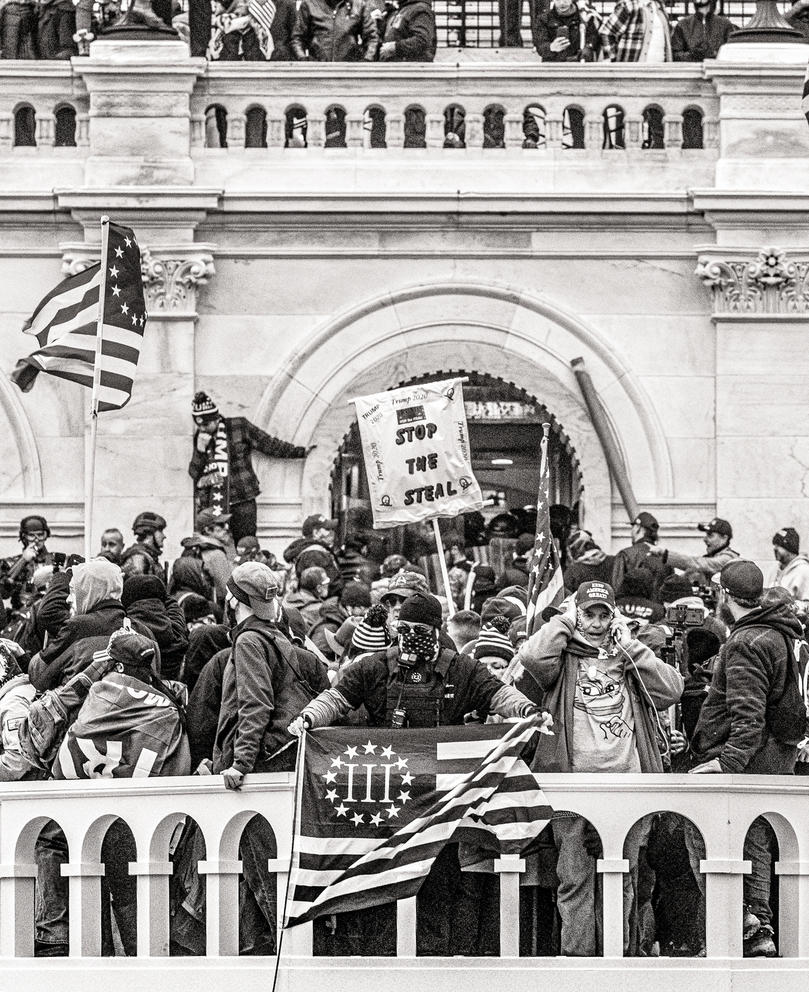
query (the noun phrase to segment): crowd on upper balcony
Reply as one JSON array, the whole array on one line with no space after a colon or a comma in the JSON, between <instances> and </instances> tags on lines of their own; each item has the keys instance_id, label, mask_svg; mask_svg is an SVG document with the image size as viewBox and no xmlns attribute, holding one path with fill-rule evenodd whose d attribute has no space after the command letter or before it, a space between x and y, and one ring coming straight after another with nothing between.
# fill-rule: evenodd
<instances>
[{"instance_id":1,"label":"crowd on upper balcony","mask_svg":"<svg viewBox=\"0 0 809 992\"><path fill-rule=\"evenodd\" d=\"M122 778L214 773L232 790L256 772L291 770L301 731L337 722L391 728L502 721L543 713L555 736L540 765L545 770L599 773L659 772L789 774L809 768L806 708L806 625L809 606L809 561L792 526L772 535L773 569L768 576L734 549L732 524L718 517L700 525L705 553L692 555L661 545L657 518L641 511L631 525L631 544L610 556L578 522L575 508L551 506L551 532L563 567L564 601L543 611L538 631L527 634L528 591L537 515L531 508L496 507L494 514L468 513L442 523L449 585L444 587L434 534L428 523L393 532L375 531L365 509L351 510L342 521L313 513L281 554L262 549L256 536L258 483L252 455L304 460L311 451L268 435L243 417L223 417L212 398L201 392L194 399L195 432L189 469L199 499L194 532L181 539L182 556L167 564L163 555L169 523L153 508L136 515L131 543L114 525L103 532L97 555L88 561L60 554L42 515L26 515L19 528L20 553L0 562L4 617L0 647L0 780ZM700 954L704 948L703 839L683 817L658 813L637 823L626 839L625 943L628 954ZM600 837L585 820L559 811L554 816L530 870L532 929L545 953L597 955ZM496 954L496 877L462 872L449 852L422 903L419 948L423 954ZM276 901L265 876L271 841L259 817L243 835L240 914L243 953L271 953L275 946ZM772 956L778 949L771 891L775 835L761 817L750 828L744 851L753 868L744 880L746 954ZM68 919L65 837L51 821L38 840L37 954L66 954ZM204 943L204 888L197 870L200 839L191 826L173 849L172 934L174 953L199 953ZM138 859L126 830L115 824L105 839L106 952L112 953L114 928L126 953L135 953L135 880L125 866ZM395 953L392 917L379 909L326 922L317 939L322 953Z\"/></svg>"},{"instance_id":2,"label":"crowd on upper balcony","mask_svg":"<svg viewBox=\"0 0 809 992\"><path fill-rule=\"evenodd\" d=\"M437 39L435 18L430 0L184 0L151 0L154 13L189 43L191 55L222 61L429 62L435 58ZM530 19L534 51L543 61L572 63L597 61L640 62L697 61L713 57L737 27L716 10L718 0L694 0L694 11L673 23L662 0L618 0L609 15L602 15L589 0L531 0ZM88 43L116 21L121 12L121 0L0 0L0 54L7 59L64 59L88 52ZM522 46L522 0L499 0L500 47ZM809 38L809 0L798 0L785 16Z\"/></svg>"}]
</instances>

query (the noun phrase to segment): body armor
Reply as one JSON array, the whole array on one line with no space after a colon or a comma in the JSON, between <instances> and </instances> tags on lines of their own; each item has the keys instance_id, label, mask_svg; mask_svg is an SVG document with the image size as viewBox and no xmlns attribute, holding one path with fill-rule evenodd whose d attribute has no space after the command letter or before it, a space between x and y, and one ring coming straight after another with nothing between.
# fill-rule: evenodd
<instances>
[{"instance_id":1,"label":"body armor","mask_svg":"<svg viewBox=\"0 0 809 992\"><path fill-rule=\"evenodd\" d=\"M406 727L416 728L441 726L443 722L443 702L447 691L446 674L454 655L450 650L441 650L437 659L426 665L400 666L398 647L394 646L387 652L388 672L385 725L397 728Z\"/></svg>"}]
</instances>

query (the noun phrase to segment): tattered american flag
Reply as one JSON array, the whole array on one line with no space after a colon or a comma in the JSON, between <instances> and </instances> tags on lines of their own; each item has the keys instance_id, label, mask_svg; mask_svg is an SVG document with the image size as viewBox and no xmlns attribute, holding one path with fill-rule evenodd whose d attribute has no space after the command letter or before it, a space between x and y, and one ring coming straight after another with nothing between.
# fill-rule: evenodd
<instances>
[{"instance_id":1,"label":"tattered american flag","mask_svg":"<svg viewBox=\"0 0 809 992\"><path fill-rule=\"evenodd\" d=\"M44 297L23 327L23 331L38 338L39 349L19 362L11 377L25 393L31 389L38 373L42 372L92 388L96 356L96 343L100 290L104 285L104 305L99 398L98 411L120 409L129 402L147 319L142 282L140 253L133 230L110 222L108 240L108 255L104 273L99 262L64 280Z\"/></svg>"},{"instance_id":2,"label":"tattered american flag","mask_svg":"<svg viewBox=\"0 0 809 992\"><path fill-rule=\"evenodd\" d=\"M549 606L556 606L562 601L564 594L564 586L561 567L551 531L549 499L550 480L549 475L548 438L546 434L541 443L540 476L537 509L536 536L529 571L526 629L529 637L540 627L542 611Z\"/></svg>"},{"instance_id":3,"label":"tattered american flag","mask_svg":"<svg viewBox=\"0 0 809 992\"><path fill-rule=\"evenodd\" d=\"M439 852L450 842L461 844L461 863L474 864L497 855L521 853L541 833L553 813L528 766L542 737L538 717L532 717L515 724L392 730L387 728L326 728L307 733L299 760L300 812L296 823L293 866L285 926L297 925L325 914L365 908L416 895Z\"/></svg>"}]
</instances>

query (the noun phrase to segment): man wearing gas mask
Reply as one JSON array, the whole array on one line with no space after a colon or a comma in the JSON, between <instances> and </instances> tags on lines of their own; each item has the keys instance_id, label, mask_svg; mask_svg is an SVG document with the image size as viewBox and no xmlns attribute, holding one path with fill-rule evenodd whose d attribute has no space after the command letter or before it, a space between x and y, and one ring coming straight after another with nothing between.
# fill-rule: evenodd
<instances>
[{"instance_id":1,"label":"man wearing gas mask","mask_svg":"<svg viewBox=\"0 0 809 992\"><path fill-rule=\"evenodd\" d=\"M343 668L334 686L320 693L289 726L289 732L299 736L304 730L333 724L364 704L370 726L398 729L463 724L465 715L477 710L479 715L494 714L507 718L524 717L540 712L538 707L517 690L491 675L484 665L439 643L442 614L440 602L429 593L416 592L402 603L397 622L397 641L389 649L362 656ZM479 919L474 872L460 872L456 845L448 844L440 854L418 895L417 950L418 955L469 955L477 952ZM380 939L389 906L374 908L374 937Z\"/></svg>"}]
</instances>

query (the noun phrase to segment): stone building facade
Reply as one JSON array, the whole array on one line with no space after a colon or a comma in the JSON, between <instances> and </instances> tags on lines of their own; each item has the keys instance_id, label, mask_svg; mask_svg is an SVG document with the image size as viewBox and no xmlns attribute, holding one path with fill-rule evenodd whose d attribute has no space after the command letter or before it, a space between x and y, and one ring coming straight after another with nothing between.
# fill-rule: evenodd
<instances>
[{"instance_id":1,"label":"stone building facade","mask_svg":"<svg viewBox=\"0 0 809 992\"><path fill-rule=\"evenodd\" d=\"M733 521L739 551L766 560L773 530L790 523L809 538L809 359L804 345L809 299L809 132L799 106L806 51L803 45L727 45L716 62L656 66L543 66L520 54L494 62L443 53L435 65L204 64L177 43L99 42L72 63L0 64L0 198L0 421L7 440L0 470L0 553L12 553L20 515L41 509L64 547L81 546L88 393L46 375L24 396L7 379L16 359L34 349L18 329L45 291L98 255L99 217L104 213L135 228L142 246L150 319L132 400L124 410L100 418L94 534L112 524L126 531L138 510L159 507L169 521L170 551L191 527L191 398L197 388L211 391L228 414L243 414L275 435L315 448L305 463L260 461L259 533L278 551L310 511L328 511L334 459L354 417L350 398L433 372L485 373L518 388L547 409L568 439L581 475L583 519L606 547L626 542L629 525L569 363L584 357L639 502L661 519L663 540L697 550L696 522L717 514ZM444 148L444 110L451 102L466 110L465 148ZM623 148L605 148L605 110L617 106L624 114ZM523 147L525 109L540 108L544 126L539 149ZM407 147L406 122L414 104L423 110L425 148ZM485 115L492 105L502 111L503 147L486 148ZM649 107L663 119L664 148L644 148ZM342 112L345 147L325 147L332 106ZM290 108L303 108L307 119L305 148L289 138ZM384 115L386 147L370 147L368 109ZM19 142L19 110L32 107L35 115L35 145ZM571 147L565 124L573 107L583 122L583 147ZM699 120L702 147L683 147L687 114ZM73 112L75 144L58 144L57 135ZM216 112L227 121L227 147L216 147Z\"/></svg>"}]
</instances>

